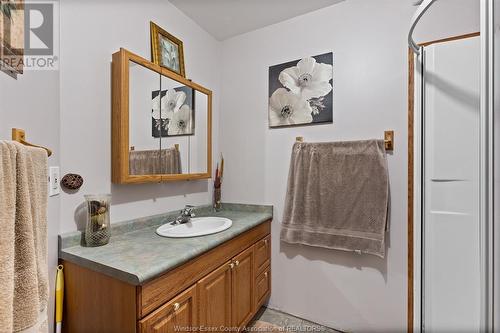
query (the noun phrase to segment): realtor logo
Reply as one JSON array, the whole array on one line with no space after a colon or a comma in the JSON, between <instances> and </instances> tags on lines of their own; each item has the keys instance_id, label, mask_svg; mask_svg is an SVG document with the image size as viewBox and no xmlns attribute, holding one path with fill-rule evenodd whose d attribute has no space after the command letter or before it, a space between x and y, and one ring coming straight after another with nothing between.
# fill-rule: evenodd
<instances>
[{"instance_id":1,"label":"realtor logo","mask_svg":"<svg viewBox=\"0 0 500 333\"><path fill-rule=\"evenodd\" d=\"M24 39L25 37L24 52L25 55L53 55L54 21L54 5L51 3L25 3L25 30Z\"/></svg>"},{"instance_id":2,"label":"realtor logo","mask_svg":"<svg viewBox=\"0 0 500 333\"><path fill-rule=\"evenodd\" d=\"M59 61L58 57L59 51L59 3L56 1L24 1L0 0L0 69L8 73L13 76L21 74L26 70L57 70Z\"/></svg>"}]
</instances>

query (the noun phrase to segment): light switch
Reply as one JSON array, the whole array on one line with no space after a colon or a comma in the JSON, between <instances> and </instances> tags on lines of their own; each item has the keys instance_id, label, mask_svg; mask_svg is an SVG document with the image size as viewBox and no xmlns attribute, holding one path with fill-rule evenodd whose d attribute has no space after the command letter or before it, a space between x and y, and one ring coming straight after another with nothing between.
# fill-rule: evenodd
<instances>
[{"instance_id":1,"label":"light switch","mask_svg":"<svg viewBox=\"0 0 500 333\"><path fill-rule=\"evenodd\" d=\"M49 170L49 196L54 196L59 194L60 192L60 174L59 167L55 166L57 167L50 167Z\"/></svg>"}]
</instances>

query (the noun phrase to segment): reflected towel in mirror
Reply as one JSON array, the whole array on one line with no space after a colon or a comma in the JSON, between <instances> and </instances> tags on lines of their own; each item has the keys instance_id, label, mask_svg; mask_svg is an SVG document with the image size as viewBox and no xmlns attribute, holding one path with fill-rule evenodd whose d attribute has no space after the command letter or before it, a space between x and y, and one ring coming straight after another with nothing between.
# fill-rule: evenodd
<instances>
[{"instance_id":1,"label":"reflected towel in mirror","mask_svg":"<svg viewBox=\"0 0 500 333\"><path fill-rule=\"evenodd\" d=\"M145 150L139 151L135 150L129 152L129 167L131 175L178 174L182 173L180 151L175 148L167 148L169 149L155 150Z\"/></svg>"}]
</instances>

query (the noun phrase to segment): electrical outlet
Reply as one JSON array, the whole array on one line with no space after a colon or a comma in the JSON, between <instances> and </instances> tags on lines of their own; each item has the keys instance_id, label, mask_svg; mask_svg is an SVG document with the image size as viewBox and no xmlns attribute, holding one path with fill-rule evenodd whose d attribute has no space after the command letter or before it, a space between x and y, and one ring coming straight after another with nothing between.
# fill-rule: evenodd
<instances>
[{"instance_id":1,"label":"electrical outlet","mask_svg":"<svg viewBox=\"0 0 500 333\"><path fill-rule=\"evenodd\" d=\"M49 170L49 196L54 196L60 194L60 174L59 167L55 166L57 167L50 167Z\"/></svg>"}]
</instances>

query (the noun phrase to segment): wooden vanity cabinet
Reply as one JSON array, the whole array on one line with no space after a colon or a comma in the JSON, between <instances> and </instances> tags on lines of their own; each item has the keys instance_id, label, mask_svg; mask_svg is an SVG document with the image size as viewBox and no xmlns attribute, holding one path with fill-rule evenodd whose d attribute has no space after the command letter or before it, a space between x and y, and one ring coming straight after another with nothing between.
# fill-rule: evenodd
<instances>
[{"instance_id":1,"label":"wooden vanity cabinet","mask_svg":"<svg viewBox=\"0 0 500 333\"><path fill-rule=\"evenodd\" d=\"M142 285L136 286L63 260L65 274L65 302L63 332L71 333L162 333L189 332L189 328L209 327L211 332L227 332L227 328L240 328L246 326L271 294L270 247L270 220L251 229L168 272Z\"/></svg>"}]
</instances>

